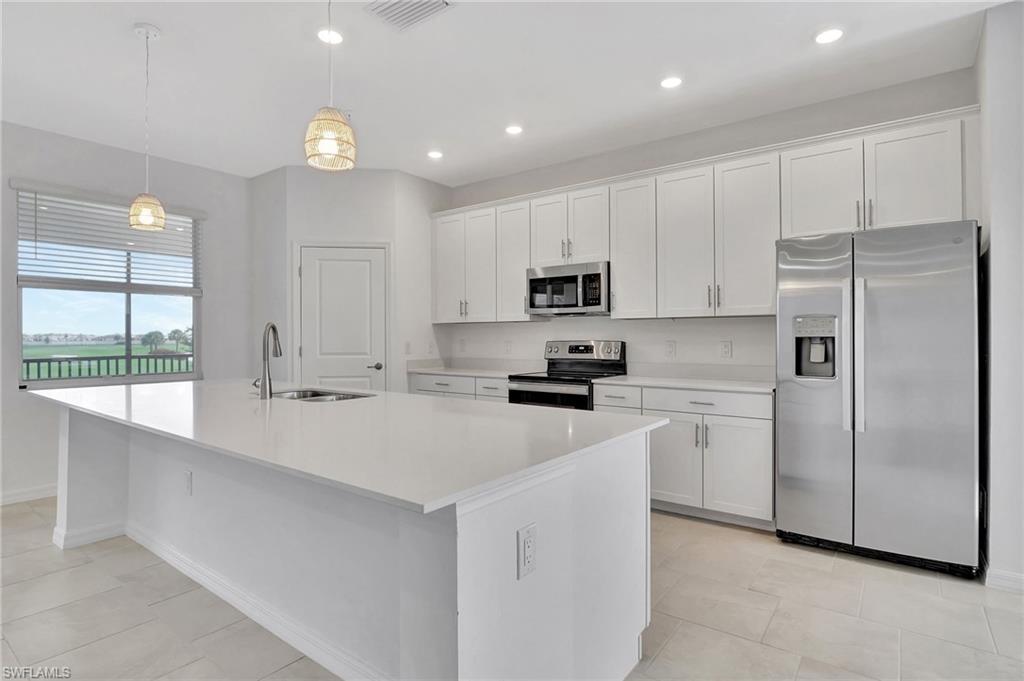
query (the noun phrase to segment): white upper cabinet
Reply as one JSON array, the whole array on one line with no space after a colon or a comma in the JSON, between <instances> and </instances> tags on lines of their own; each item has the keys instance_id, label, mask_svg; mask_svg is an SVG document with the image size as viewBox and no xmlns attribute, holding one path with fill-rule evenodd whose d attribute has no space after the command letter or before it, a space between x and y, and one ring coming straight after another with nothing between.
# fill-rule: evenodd
<instances>
[{"instance_id":1,"label":"white upper cabinet","mask_svg":"<svg viewBox=\"0 0 1024 681\"><path fill-rule=\"evenodd\" d=\"M531 253L531 266L535 268L565 264L568 250L567 205L567 194L560 194L531 200L531 227L530 231Z\"/></svg>"},{"instance_id":2,"label":"white upper cabinet","mask_svg":"<svg viewBox=\"0 0 1024 681\"><path fill-rule=\"evenodd\" d=\"M837 141L781 152L781 201L782 221L781 234L783 238L833 232L849 232L861 229L864 223L863 168L863 138Z\"/></svg>"},{"instance_id":3,"label":"white upper cabinet","mask_svg":"<svg viewBox=\"0 0 1024 681\"><path fill-rule=\"evenodd\" d=\"M659 317L689 317L714 315L713 295L714 291L714 170L711 165L659 176L657 180L657 313Z\"/></svg>"},{"instance_id":4,"label":"white upper cabinet","mask_svg":"<svg viewBox=\"0 0 1024 681\"><path fill-rule=\"evenodd\" d=\"M568 193L567 197L568 205L568 222L567 261L574 263L605 261L609 260L609 192L607 185Z\"/></svg>"},{"instance_id":5,"label":"white upper cabinet","mask_svg":"<svg viewBox=\"0 0 1024 681\"><path fill-rule=\"evenodd\" d=\"M716 289L714 293L717 315L769 315L774 313L775 299L775 241L780 238L780 190L778 153L770 153L715 165L715 253Z\"/></svg>"},{"instance_id":6,"label":"white upper cabinet","mask_svg":"<svg viewBox=\"0 0 1024 681\"><path fill-rule=\"evenodd\" d=\"M529 316L525 313L526 271L530 266L530 202L521 202L496 208L497 264L496 282L497 288L497 308L496 317L497 321L520 321L529 320Z\"/></svg>"},{"instance_id":7,"label":"white upper cabinet","mask_svg":"<svg viewBox=\"0 0 1024 681\"><path fill-rule=\"evenodd\" d=\"M433 270L434 288L434 322L457 322L463 320L466 266L465 233L465 214L443 216L435 221Z\"/></svg>"},{"instance_id":8,"label":"white upper cabinet","mask_svg":"<svg viewBox=\"0 0 1024 681\"><path fill-rule=\"evenodd\" d=\"M496 317L496 251L495 208L490 208L465 213L465 249L466 257L463 320L472 322L495 321Z\"/></svg>"},{"instance_id":9,"label":"white upper cabinet","mask_svg":"<svg viewBox=\"0 0 1024 681\"><path fill-rule=\"evenodd\" d=\"M772 420L705 415L703 438L703 507L707 509L771 521L773 515L773 424Z\"/></svg>"},{"instance_id":10,"label":"white upper cabinet","mask_svg":"<svg viewBox=\"0 0 1024 681\"><path fill-rule=\"evenodd\" d=\"M961 120L954 120L886 132L864 138L865 168L865 194L868 204L867 227L874 228L958 220L963 219L963 178L961 144Z\"/></svg>"},{"instance_id":11,"label":"white upper cabinet","mask_svg":"<svg viewBox=\"0 0 1024 681\"><path fill-rule=\"evenodd\" d=\"M703 417L698 414L653 411L644 409L643 415L670 419L668 425L650 432L650 492L652 499L698 507L703 506Z\"/></svg>"},{"instance_id":12,"label":"white upper cabinet","mask_svg":"<svg viewBox=\"0 0 1024 681\"><path fill-rule=\"evenodd\" d=\"M657 316L657 252L655 189L654 177L614 184L610 188L611 236L611 317L616 318L640 318Z\"/></svg>"}]
</instances>

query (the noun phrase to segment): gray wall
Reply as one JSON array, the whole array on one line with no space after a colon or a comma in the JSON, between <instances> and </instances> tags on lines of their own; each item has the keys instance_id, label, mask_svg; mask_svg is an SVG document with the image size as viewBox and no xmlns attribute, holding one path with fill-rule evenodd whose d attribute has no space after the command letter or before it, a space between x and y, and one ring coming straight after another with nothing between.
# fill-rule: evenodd
<instances>
[{"instance_id":1,"label":"gray wall","mask_svg":"<svg viewBox=\"0 0 1024 681\"><path fill-rule=\"evenodd\" d=\"M17 390L20 373L20 338L18 334L18 292L16 284L16 194L9 186L10 178L20 178L130 199L142 186L144 164L141 154L3 122L3 211L2 238L3 277L0 298L3 340L0 361L0 390L3 394L0 439L3 473L2 489L5 497L56 485L57 410ZM201 281L204 289L199 335L202 369L208 379L246 375L249 365L250 293L250 242L246 179L194 166L152 158L152 189L166 205L186 207L208 214L202 225Z\"/></svg>"},{"instance_id":2,"label":"gray wall","mask_svg":"<svg viewBox=\"0 0 1024 681\"><path fill-rule=\"evenodd\" d=\"M511 175L460 186L453 190L452 207L458 207L661 166L893 120L978 103L973 69L965 69L837 99L831 100L734 123Z\"/></svg>"}]
</instances>

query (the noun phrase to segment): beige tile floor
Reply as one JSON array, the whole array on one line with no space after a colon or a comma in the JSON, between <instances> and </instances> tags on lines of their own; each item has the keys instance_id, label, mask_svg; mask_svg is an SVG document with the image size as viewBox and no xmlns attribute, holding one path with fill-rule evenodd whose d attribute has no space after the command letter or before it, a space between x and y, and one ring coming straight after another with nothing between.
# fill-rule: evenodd
<instances>
[{"instance_id":1,"label":"beige tile floor","mask_svg":"<svg viewBox=\"0 0 1024 681\"><path fill-rule=\"evenodd\" d=\"M630 677L632 681L692 679L734 681L769 679L912 681L918 679L1024 680L1024 597L923 571L780 543L770 534L658 513L652 513L652 624L644 635L644 658ZM0 651L4 665L70 666L75 679L216 679L236 681L334 679L332 675L131 540L121 537L63 552L50 545L55 502L49 499L0 507L2 585L0 589Z\"/></svg>"}]
</instances>

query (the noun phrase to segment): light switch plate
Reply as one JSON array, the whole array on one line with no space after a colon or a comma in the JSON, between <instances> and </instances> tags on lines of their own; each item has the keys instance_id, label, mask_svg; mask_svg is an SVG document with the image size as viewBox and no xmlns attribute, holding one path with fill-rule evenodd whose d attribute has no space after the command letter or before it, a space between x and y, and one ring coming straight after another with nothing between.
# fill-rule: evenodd
<instances>
[{"instance_id":1,"label":"light switch plate","mask_svg":"<svg viewBox=\"0 0 1024 681\"><path fill-rule=\"evenodd\" d=\"M517 580L520 580L535 570L536 564L537 532L535 523L531 523L517 531Z\"/></svg>"},{"instance_id":2,"label":"light switch plate","mask_svg":"<svg viewBox=\"0 0 1024 681\"><path fill-rule=\"evenodd\" d=\"M719 353L721 358L733 358L733 345L731 340L724 340L719 342Z\"/></svg>"}]
</instances>

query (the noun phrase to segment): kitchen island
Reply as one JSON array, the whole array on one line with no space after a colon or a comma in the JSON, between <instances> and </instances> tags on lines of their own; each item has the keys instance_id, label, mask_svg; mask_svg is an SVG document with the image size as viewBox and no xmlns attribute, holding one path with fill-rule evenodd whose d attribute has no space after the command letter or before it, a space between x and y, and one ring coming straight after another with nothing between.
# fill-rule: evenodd
<instances>
[{"instance_id":1,"label":"kitchen island","mask_svg":"<svg viewBox=\"0 0 1024 681\"><path fill-rule=\"evenodd\" d=\"M341 402L260 401L245 381L198 381L42 390L33 394L61 405L56 545L68 548L125 533L344 679L624 679L640 657L639 635L649 620L648 433L666 420L386 393Z\"/></svg>"}]
</instances>

